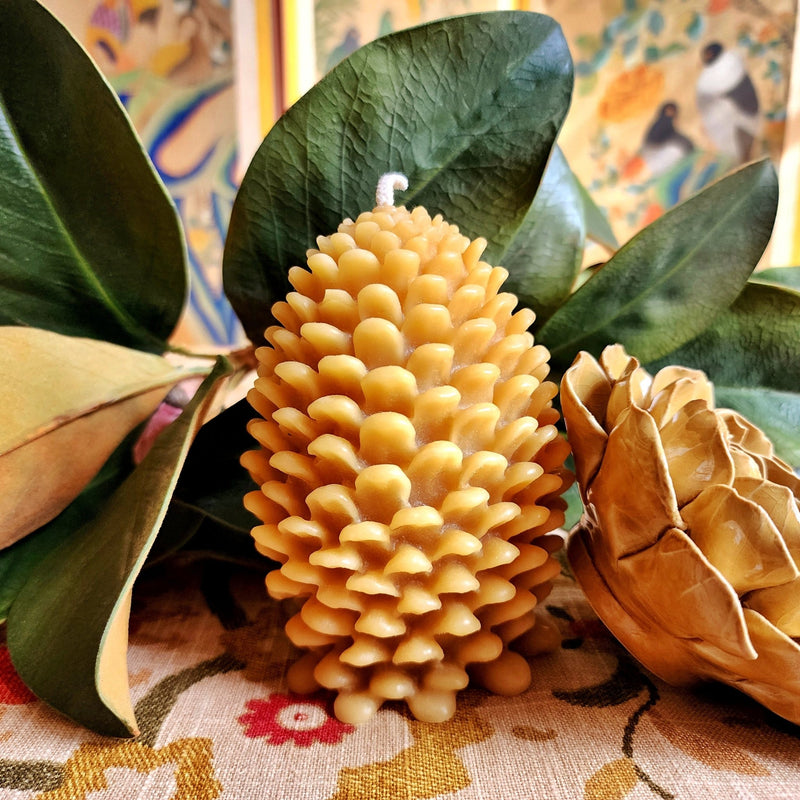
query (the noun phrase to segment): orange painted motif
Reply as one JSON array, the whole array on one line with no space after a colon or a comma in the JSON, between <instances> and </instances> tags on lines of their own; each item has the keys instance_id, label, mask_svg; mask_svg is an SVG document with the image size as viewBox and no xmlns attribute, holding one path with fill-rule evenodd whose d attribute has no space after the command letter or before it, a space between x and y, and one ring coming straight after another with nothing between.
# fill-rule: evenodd
<instances>
[{"instance_id":1,"label":"orange painted motif","mask_svg":"<svg viewBox=\"0 0 800 800\"><path fill-rule=\"evenodd\" d=\"M598 117L606 122L619 123L632 119L657 107L663 95L665 79L661 69L647 64L639 64L631 69L621 72L608 86L598 105Z\"/></svg>"}]
</instances>

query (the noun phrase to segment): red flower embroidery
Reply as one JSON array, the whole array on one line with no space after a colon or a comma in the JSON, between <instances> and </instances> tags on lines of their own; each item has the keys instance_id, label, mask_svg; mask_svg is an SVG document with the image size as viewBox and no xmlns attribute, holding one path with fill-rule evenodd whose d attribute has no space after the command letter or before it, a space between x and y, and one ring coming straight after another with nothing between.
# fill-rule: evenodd
<instances>
[{"instance_id":1,"label":"red flower embroidery","mask_svg":"<svg viewBox=\"0 0 800 800\"><path fill-rule=\"evenodd\" d=\"M7 646L0 646L0 705L17 705L30 703L36 700L35 695L26 687L18 676L11 662Z\"/></svg>"},{"instance_id":2,"label":"red flower embroidery","mask_svg":"<svg viewBox=\"0 0 800 800\"><path fill-rule=\"evenodd\" d=\"M327 744L338 744L344 736L355 730L353 726L343 723L329 715L324 701L296 695L272 694L267 700L253 699L246 703L247 712L237 719L245 726L245 736L250 738L263 737L271 744L280 745L291 740L297 746L306 747L316 742Z\"/></svg>"}]
</instances>

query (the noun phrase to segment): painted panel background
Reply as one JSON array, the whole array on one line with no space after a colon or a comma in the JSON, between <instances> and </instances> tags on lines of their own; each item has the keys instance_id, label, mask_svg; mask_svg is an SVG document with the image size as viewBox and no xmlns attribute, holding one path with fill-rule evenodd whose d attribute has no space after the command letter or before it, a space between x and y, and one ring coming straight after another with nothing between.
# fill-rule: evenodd
<instances>
[{"instance_id":1,"label":"painted panel background","mask_svg":"<svg viewBox=\"0 0 800 800\"><path fill-rule=\"evenodd\" d=\"M187 235L191 273L189 308L177 331L177 338L185 344L225 345L240 338L239 325L222 294L221 275L222 249L235 190L236 119L231 11L228 0L47 0L44 4L64 22L93 56L120 95L152 159L176 203Z\"/></svg>"},{"instance_id":2,"label":"painted panel background","mask_svg":"<svg viewBox=\"0 0 800 800\"><path fill-rule=\"evenodd\" d=\"M637 0L547 0L546 9L563 23L577 68L573 105L560 140L574 170L606 212L621 242L672 206L746 160L768 155L778 162L784 146L796 7L794 0ZM735 127L748 132L737 145ZM737 111L731 94L748 107ZM717 58L704 64L703 53Z\"/></svg>"},{"instance_id":3,"label":"painted panel background","mask_svg":"<svg viewBox=\"0 0 800 800\"><path fill-rule=\"evenodd\" d=\"M767 155L779 162L784 146L796 11L794 0L520 0L505 5L549 14L562 25L575 61L576 82L572 107L559 141L572 167L607 214L621 243L669 208L746 161ZM428 18L434 4L410 0L404 3L337 0L316 0L317 71L323 71L368 38ZM746 85L741 91L750 102L751 114L736 110L728 95L740 81ZM435 10L460 14L479 4L450 0ZM732 131L738 125L753 139L736 148ZM713 63L703 63L703 52L718 55ZM602 252L590 252L586 260L603 257Z\"/></svg>"},{"instance_id":4,"label":"painted panel background","mask_svg":"<svg viewBox=\"0 0 800 800\"><path fill-rule=\"evenodd\" d=\"M378 35L446 15L513 7L549 13L563 26L577 67L573 105L560 141L574 170L609 216L620 242L670 207L745 160L767 154L779 161L784 151L796 9L796 0L389 0L62 0L43 0L85 44L117 89L177 204L187 232L192 271L190 307L177 335L183 343L221 345L238 341L241 332L221 292L221 251L238 177L279 109L281 97L284 105L348 53ZM745 149L733 148L724 131L738 113L724 97L739 77L751 82L742 94L751 113L738 119L753 139ZM783 247L772 247L774 264L791 257L794 218L782 227ZM283 63L275 64L276 19L279 7L283 25ZM254 93L235 86L236 75L261 84ZM792 197L796 181L784 181L784 196ZM718 56L717 65L703 62L703 51ZM587 253L587 263L605 256L600 250ZM705 99L698 100L698 87L705 86ZM237 137L241 143L237 170Z\"/></svg>"}]
</instances>

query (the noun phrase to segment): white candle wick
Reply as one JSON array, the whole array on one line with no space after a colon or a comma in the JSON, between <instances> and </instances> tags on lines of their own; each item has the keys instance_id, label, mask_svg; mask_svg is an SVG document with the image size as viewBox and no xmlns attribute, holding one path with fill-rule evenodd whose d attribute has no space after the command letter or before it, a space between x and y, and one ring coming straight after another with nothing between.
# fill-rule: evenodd
<instances>
[{"instance_id":1,"label":"white candle wick","mask_svg":"<svg viewBox=\"0 0 800 800\"><path fill-rule=\"evenodd\" d=\"M380 177L376 190L376 206L394 206L394 190L405 191L408 187L408 180L406 176L400 173L386 173Z\"/></svg>"}]
</instances>

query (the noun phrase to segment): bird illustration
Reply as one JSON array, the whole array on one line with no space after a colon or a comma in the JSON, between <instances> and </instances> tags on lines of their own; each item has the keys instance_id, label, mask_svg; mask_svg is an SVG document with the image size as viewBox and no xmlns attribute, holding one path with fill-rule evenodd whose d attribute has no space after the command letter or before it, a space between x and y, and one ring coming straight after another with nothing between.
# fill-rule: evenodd
<instances>
[{"instance_id":1,"label":"bird illustration","mask_svg":"<svg viewBox=\"0 0 800 800\"><path fill-rule=\"evenodd\" d=\"M646 132L641 146L636 155L624 166L623 177L629 180L640 177L645 169L648 176L652 178L663 174L695 150L695 146L691 140L675 128L679 110L678 104L671 100L661 105Z\"/></svg>"},{"instance_id":2,"label":"bird illustration","mask_svg":"<svg viewBox=\"0 0 800 800\"><path fill-rule=\"evenodd\" d=\"M335 47L330 52L327 58L325 67L327 72L331 69L343 59L353 53L360 45L360 38L358 29L354 27L350 27L346 32L344 39Z\"/></svg>"},{"instance_id":3,"label":"bird illustration","mask_svg":"<svg viewBox=\"0 0 800 800\"><path fill-rule=\"evenodd\" d=\"M687 196L697 191L732 166L732 158L718 152L704 151L695 146L694 142L675 127L680 112L677 102L670 100L660 106L646 132L638 152L623 167L622 176L631 186L642 192L642 200L638 210L641 215L636 222L638 227L644 227Z\"/></svg>"},{"instance_id":4,"label":"bird illustration","mask_svg":"<svg viewBox=\"0 0 800 800\"><path fill-rule=\"evenodd\" d=\"M726 49L718 42L712 42L703 48L701 58L704 65L697 82L697 106L704 129L719 152L733 158L738 165L750 159L759 124L759 102L755 88L749 76L743 59L738 53Z\"/></svg>"}]
</instances>

